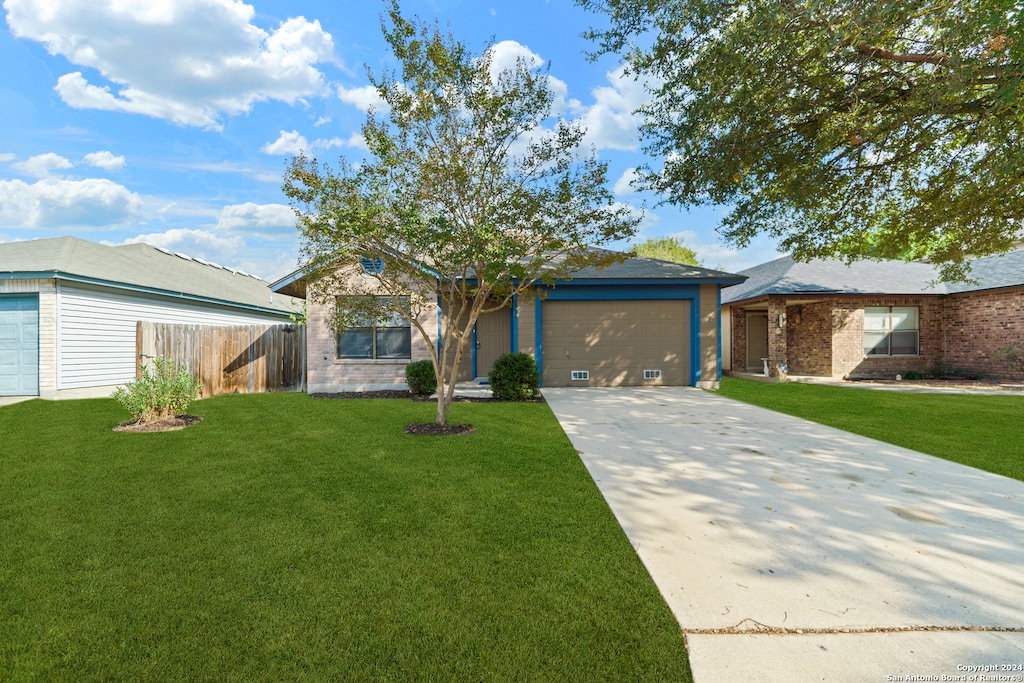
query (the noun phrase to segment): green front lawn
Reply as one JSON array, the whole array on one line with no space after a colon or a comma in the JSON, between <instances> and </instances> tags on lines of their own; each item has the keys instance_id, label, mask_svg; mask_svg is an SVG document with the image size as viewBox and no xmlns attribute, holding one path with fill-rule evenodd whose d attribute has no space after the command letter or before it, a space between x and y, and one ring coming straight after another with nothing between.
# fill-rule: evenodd
<instances>
[{"instance_id":1,"label":"green front lawn","mask_svg":"<svg viewBox=\"0 0 1024 683\"><path fill-rule=\"evenodd\" d=\"M131 434L110 431L128 417L113 400L28 402L0 408L0 680L166 680L669 681L690 679L681 631L546 404L457 404L452 421L475 423L476 434L456 437L412 437L401 432L405 422L432 420L434 405L403 400L317 401L302 395L220 396L198 402L189 410L205 420L180 432Z\"/></svg>"},{"instance_id":2,"label":"green front lawn","mask_svg":"<svg viewBox=\"0 0 1024 683\"><path fill-rule=\"evenodd\" d=\"M720 393L724 396L880 440L1009 477L1024 480L1024 396L1010 395L921 394L797 383L774 384L726 377L721 383Z\"/></svg>"}]
</instances>

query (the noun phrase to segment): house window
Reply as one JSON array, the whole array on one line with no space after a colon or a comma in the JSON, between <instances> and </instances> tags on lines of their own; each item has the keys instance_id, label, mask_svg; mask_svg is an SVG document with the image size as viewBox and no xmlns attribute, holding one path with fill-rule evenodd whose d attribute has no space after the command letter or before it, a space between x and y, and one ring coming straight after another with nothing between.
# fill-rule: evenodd
<instances>
[{"instance_id":1,"label":"house window","mask_svg":"<svg viewBox=\"0 0 1024 683\"><path fill-rule=\"evenodd\" d=\"M337 358L342 359L411 359L411 327L409 321L394 312L388 317L382 318L374 322L368 321L348 327L345 331L337 335ZM401 297L400 303L404 309L408 310L409 302L408 297ZM338 305L343 307L345 300L339 299ZM381 305L387 305L381 298L377 298Z\"/></svg>"},{"instance_id":2,"label":"house window","mask_svg":"<svg viewBox=\"0 0 1024 683\"><path fill-rule=\"evenodd\" d=\"M864 342L865 356L875 356L919 355L919 309L915 307L865 307L864 312Z\"/></svg>"}]
</instances>

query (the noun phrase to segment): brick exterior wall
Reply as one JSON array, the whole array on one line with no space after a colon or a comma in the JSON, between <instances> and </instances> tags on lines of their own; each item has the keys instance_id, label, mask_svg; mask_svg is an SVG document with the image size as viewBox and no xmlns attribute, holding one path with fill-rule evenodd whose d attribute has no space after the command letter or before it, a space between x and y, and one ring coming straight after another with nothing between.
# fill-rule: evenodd
<instances>
[{"instance_id":1,"label":"brick exterior wall","mask_svg":"<svg viewBox=\"0 0 1024 683\"><path fill-rule=\"evenodd\" d=\"M729 366L723 369L735 372L742 372L746 370L746 310L741 307L732 307L730 310L731 325L730 329L731 335L731 356Z\"/></svg>"},{"instance_id":2,"label":"brick exterior wall","mask_svg":"<svg viewBox=\"0 0 1024 683\"><path fill-rule=\"evenodd\" d=\"M832 338L833 322L831 305L823 303L786 306L787 334L787 353L789 372L800 375L815 375L830 376L832 372L832 361L833 351L832 344L826 341Z\"/></svg>"},{"instance_id":3,"label":"brick exterior wall","mask_svg":"<svg viewBox=\"0 0 1024 683\"><path fill-rule=\"evenodd\" d=\"M875 377L888 378L911 371L926 372L938 367L949 373L976 375L991 379L1024 381L1024 373L1011 370L1006 364L992 357L993 352L1010 344L1024 344L1024 286L942 296L867 296L841 295L825 297L815 303L784 306L785 297L769 297L769 351L773 376L777 363L785 361L791 374L857 378ZM919 308L919 354L911 356L864 356L864 307L910 306ZM732 371L744 371L746 352L745 308L731 307ZM785 310L785 333L778 329L778 314Z\"/></svg>"},{"instance_id":4,"label":"brick exterior wall","mask_svg":"<svg viewBox=\"0 0 1024 683\"><path fill-rule=\"evenodd\" d=\"M865 378L870 377L890 378L908 371L925 372L942 362L943 350L942 315L944 303L940 296L893 297L874 296L870 297L838 297L833 300L833 353L832 376L837 377ZM864 356L864 308L882 306L919 307L919 354L912 356Z\"/></svg>"},{"instance_id":5,"label":"brick exterior wall","mask_svg":"<svg viewBox=\"0 0 1024 683\"><path fill-rule=\"evenodd\" d=\"M351 391L367 391L383 389L406 389L405 368L409 362L432 357L427 343L415 327L411 331L411 360L391 360L337 359L337 336L329 324L333 304L322 301L316 294L315 287L311 286L307 302L307 389L308 393ZM428 305L418 319L436 344L437 324L437 305Z\"/></svg>"},{"instance_id":6,"label":"brick exterior wall","mask_svg":"<svg viewBox=\"0 0 1024 683\"><path fill-rule=\"evenodd\" d=\"M1006 364L992 358L993 351L1010 344L1024 344L1024 286L1006 289L958 294L947 297L942 320L945 348L943 365L947 371L974 373L989 378L1023 382L1024 373L1012 371Z\"/></svg>"}]
</instances>

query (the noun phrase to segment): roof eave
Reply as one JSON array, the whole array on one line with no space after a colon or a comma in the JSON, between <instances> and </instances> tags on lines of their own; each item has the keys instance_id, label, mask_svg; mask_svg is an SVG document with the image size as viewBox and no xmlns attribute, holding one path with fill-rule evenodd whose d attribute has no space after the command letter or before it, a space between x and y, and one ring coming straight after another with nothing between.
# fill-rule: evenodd
<instances>
[{"instance_id":1,"label":"roof eave","mask_svg":"<svg viewBox=\"0 0 1024 683\"><path fill-rule=\"evenodd\" d=\"M58 279L85 284L89 284L142 293L152 294L254 311L287 317L292 313L288 310L273 308L176 291L100 279L77 275L57 270L51 271L10 271L0 272L0 280L25 279Z\"/></svg>"}]
</instances>

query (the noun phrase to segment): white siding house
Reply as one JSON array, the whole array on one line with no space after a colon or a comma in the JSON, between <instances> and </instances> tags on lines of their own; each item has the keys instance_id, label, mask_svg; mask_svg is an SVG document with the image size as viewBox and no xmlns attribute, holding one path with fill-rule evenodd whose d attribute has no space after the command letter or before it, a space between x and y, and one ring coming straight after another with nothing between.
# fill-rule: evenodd
<instances>
[{"instance_id":1,"label":"white siding house","mask_svg":"<svg viewBox=\"0 0 1024 683\"><path fill-rule=\"evenodd\" d=\"M0 396L37 395L46 398L107 396L118 386L136 377L136 325L138 321L216 325L288 323L298 305L292 298L271 292L266 282L250 275L163 251L147 245L106 246L69 237L0 244Z\"/></svg>"}]
</instances>

